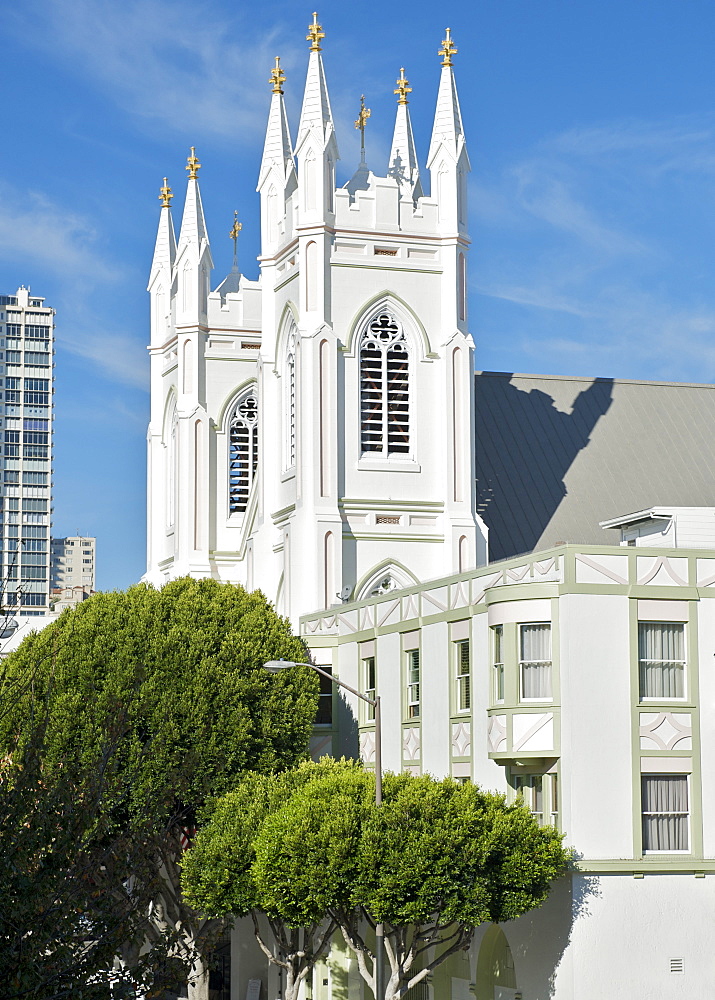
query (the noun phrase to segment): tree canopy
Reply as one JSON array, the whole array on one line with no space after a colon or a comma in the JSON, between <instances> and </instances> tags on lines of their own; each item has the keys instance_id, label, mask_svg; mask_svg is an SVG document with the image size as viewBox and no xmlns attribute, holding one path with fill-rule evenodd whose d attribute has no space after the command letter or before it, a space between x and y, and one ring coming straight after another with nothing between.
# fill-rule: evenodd
<instances>
[{"instance_id":1,"label":"tree canopy","mask_svg":"<svg viewBox=\"0 0 715 1000\"><path fill-rule=\"evenodd\" d=\"M375 989L371 930L382 921L391 976L385 990L388 999L413 986L452 953L469 945L476 927L483 922L512 920L545 901L552 882L565 870L570 856L556 830L539 825L520 801L508 805L503 796L448 779L440 782L428 776L385 775L382 806L374 805L374 777L353 764L323 761L317 769L304 766L300 781L282 776L280 791L266 789L262 778L249 776L241 789L221 800L184 861L184 890L196 907L210 914L253 912L257 927L259 913L285 936L285 927L308 929L312 943L319 927L339 927L370 989ZM262 803L254 812L248 801Z\"/></svg>"},{"instance_id":2,"label":"tree canopy","mask_svg":"<svg viewBox=\"0 0 715 1000\"><path fill-rule=\"evenodd\" d=\"M0 714L0 751L19 769L37 748L40 727L42 782L48 791L65 786L67 773L88 774L110 744L113 781L102 790L101 818L142 838L145 858L165 873L161 896L152 908L157 935L178 924L183 930L174 948L189 961L208 944L212 925L199 921L181 897L178 865L184 840L191 837L206 799L229 792L246 770L264 773L291 767L305 757L317 705L317 680L311 668L300 666L273 678L261 667L266 661L280 657L304 664L307 650L261 595L214 581L185 579L173 581L160 590L142 584L123 592L100 594L62 614L56 622L30 637L2 663L6 689L15 692Z\"/></svg>"},{"instance_id":3,"label":"tree canopy","mask_svg":"<svg viewBox=\"0 0 715 1000\"><path fill-rule=\"evenodd\" d=\"M324 781L331 785L342 782L359 786L369 795L370 791L360 765L353 761L325 758L318 762L305 762L296 769L273 775L247 774L234 792L229 793L210 806L210 820L198 834L195 844L182 858L182 884L186 898L196 910L214 917L252 915L257 941L267 959L285 971L285 1000L296 1000L302 983L328 947L336 925L327 914L327 906L313 905L298 918L271 904L269 888L257 881L257 853L263 842L260 833L293 797Z\"/></svg>"}]
</instances>

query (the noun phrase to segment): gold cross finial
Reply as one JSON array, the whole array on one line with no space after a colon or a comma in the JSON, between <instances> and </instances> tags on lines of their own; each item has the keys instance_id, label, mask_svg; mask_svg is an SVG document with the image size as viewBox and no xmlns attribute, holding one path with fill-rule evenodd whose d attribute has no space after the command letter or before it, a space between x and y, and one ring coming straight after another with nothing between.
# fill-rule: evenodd
<instances>
[{"instance_id":1,"label":"gold cross finial","mask_svg":"<svg viewBox=\"0 0 715 1000\"><path fill-rule=\"evenodd\" d=\"M365 107L364 95L361 95L360 102L360 111L354 124L356 129L359 129L361 133L361 155L363 162L365 151L364 136L366 123L371 114L371 110Z\"/></svg>"},{"instance_id":2,"label":"gold cross finial","mask_svg":"<svg viewBox=\"0 0 715 1000\"><path fill-rule=\"evenodd\" d=\"M443 56L442 66L452 66L452 58L458 51L451 37L451 29L446 27L446 36L442 43L442 47L439 51L439 55Z\"/></svg>"},{"instance_id":3,"label":"gold cross finial","mask_svg":"<svg viewBox=\"0 0 715 1000\"><path fill-rule=\"evenodd\" d=\"M198 169L202 166L195 154L195 147L191 146L191 154L187 159L187 164L185 169L189 171L189 179L197 179L198 175Z\"/></svg>"},{"instance_id":4,"label":"gold cross finial","mask_svg":"<svg viewBox=\"0 0 715 1000\"><path fill-rule=\"evenodd\" d=\"M160 190L160 195L158 196L162 203L162 207L170 208L171 199L174 197L170 187L168 185L167 177L164 177L163 182L163 186Z\"/></svg>"},{"instance_id":5,"label":"gold cross finial","mask_svg":"<svg viewBox=\"0 0 715 1000\"><path fill-rule=\"evenodd\" d=\"M285 75L280 66L280 57L275 57L275 66L271 71L269 81L272 85L272 92L275 94L282 94L283 92L282 86L286 79Z\"/></svg>"},{"instance_id":6,"label":"gold cross finial","mask_svg":"<svg viewBox=\"0 0 715 1000\"><path fill-rule=\"evenodd\" d=\"M239 234L242 229L242 225L238 220L238 213L236 209L234 212L234 219L233 226L229 234L230 237L233 241L234 246L233 259L233 269L237 270L238 265L237 256L237 242Z\"/></svg>"},{"instance_id":7,"label":"gold cross finial","mask_svg":"<svg viewBox=\"0 0 715 1000\"><path fill-rule=\"evenodd\" d=\"M242 224L238 220L238 213L236 209L234 212L234 223L232 228L229 234L230 238L234 240L234 246L241 230L242 230Z\"/></svg>"},{"instance_id":8,"label":"gold cross finial","mask_svg":"<svg viewBox=\"0 0 715 1000\"><path fill-rule=\"evenodd\" d=\"M408 81L405 77L404 72L404 66L400 70L400 77L396 82L398 87L394 91L395 94L399 94L398 100L398 104L403 105L408 105L407 94L412 92L412 88L408 85Z\"/></svg>"},{"instance_id":9,"label":"gold cross finial","mask_svg":"<svg viewBox=\"0 0 715 1000\"><path fill-rule=\"evenodd\" d=\"M326 36L317 20L317 12L313 12L313 23L308 26L308 34L305 38L311 42L310 51L320 52L321 50L320 41Z\"/></svg>"}]
</instances>

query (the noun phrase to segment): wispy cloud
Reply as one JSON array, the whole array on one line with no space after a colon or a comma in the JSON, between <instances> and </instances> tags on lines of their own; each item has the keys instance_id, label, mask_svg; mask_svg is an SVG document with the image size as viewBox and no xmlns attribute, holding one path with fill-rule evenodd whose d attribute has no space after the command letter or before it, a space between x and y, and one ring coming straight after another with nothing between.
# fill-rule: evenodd
<instances>
[{"instance_id":1,"label":"wispy cloud","mask_svg":"<svg viewBox=\"0 0 715 1000\"><path fill-rule=\"evenodd\" d=\"M682 169L690 171L715 169L715 120L705 116L692 117L686 116L675 121L649 122L633 120L570 130L545 140L544 146L547 151L577 157L583 160L596 158L602 165L611 160L622 161L629 156L641 157L641 167L648 169Z\"/></svg>"},{"instance_id":2,"label":"wispy cloud","mask_svg":"<svg viewBox=\"0 0 715 1000\"><path fill-rule=\"evenodd\" d=\"M89 0L27 0L8 21L23 33L23 41L42 47L47 55L71 64L106 90L121 107L155 125L158 121L170 129L200 128L203 133L234 137L240 132L259 132L265 125L266 78L274 55L280 52L289 69L294 58L293 47L280 37L280 29L262 31L259 37L251 27L251 13L245 5L230 21L218 4L170 0L129 0L123 3Z\"/></svg>"},{"instance_id":3,"label":"wispy cloud","mask_svg":"<svg viewBox=\"0 0 715 1000\"><path fill-rule=\"evenodd\" d=\"M516 193L519 202L526 211L550 225L571 234L581 241L609 255L639 253L646 249L643 241L600 220L596 212L575 196L572 186L563 178L555 175L554 164L537 160L514 167L513 173L517 184Z\"/></svg>"},{"instance_id":4,"label":"wispy cloud","mask_svg":"<svg viewBox=\"0 0 715 1000\"><path fill-rule=\"evenodd\" d=\"M118 269L102 259L97 247L98 233L91 220L52 201L41 192L21 191L0 181L0 260L16 262L21 261L60 276L81 274L87 285L100 281L112 281L119 276Z\"/></svg>"},{"instance_id":5,"label":"wispy cloud","mask_svg":"<svg viewBox=\"0 0 715 1000\"><path fill-rule=\"evenodd\" d=\"M122 384L145 388L146 353L141 339L113 328L106 309L101 311L108 289L115 291L127 275L126 268L103 253L98 231L91 219L53 201L41 192L27 192L0 182L0 261L10 264L20 280L29 281L29 275L43 274L45 282L54 281L57 291L52 303L58 310L58 345L89 360L106 375Z\"/></svg>"},{"instance_id":6,"label":"wispy cloud","mask_svg":"<svg viewBox=\"0 0 715 1000\"><path fill-rule=\"evenodd\" d=\"M715 223L709 221L715 201L715 117L690 117L669 121L608 123L544 138L532 150L481 185L477 209L488 205L488 210L473 217L473 231L482 230L479 264L473 277L473 290L494 303L487 311L490 325L514 330L511 349L540 367L592 373L689 380L715 379L715 310L709 266Z\"/></svg>"},{"instance_id":7,"label":"wispy cloud","mask_svg":"<svg viewBox=\"0 0 715 1000\"><path fill-rule=\"evenodd\" d=\"M146 348L140 337L109 328L99 315L87 315L78 322L62 322L63 309L59 312L58 343L68 351L89 361L110 379L124 385L148 391L148 365Z\"/></svg>"}]
</instances>

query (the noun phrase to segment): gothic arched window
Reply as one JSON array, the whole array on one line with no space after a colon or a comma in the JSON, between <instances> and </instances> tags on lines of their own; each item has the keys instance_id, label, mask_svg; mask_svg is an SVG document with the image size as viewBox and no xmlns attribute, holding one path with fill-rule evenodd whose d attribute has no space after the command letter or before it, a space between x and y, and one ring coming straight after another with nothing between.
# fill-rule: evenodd
<instances>
[{"instance_id":1,"label":"gothic arched window","mask_svg":"<svg viewBox=\"0 0 715 1000\"><path fill-rule=\"evenodd\" d=\"M168 424L167 456L166 509L166 520L168 528L173 528L175 524L177 481L177 437L178 421L176 405L173 401Z\"/></svg>"},{"instance_id":2,"label":"gothic arched window","mask_svg":"<svg viewBox=\"0 0 715 1000\"><path fill-rule=\"evenodd\" d=\"M285 455L287 469L294 468L296 461L296 331L294 326L290 332L287 345L286 362L286 450Z\"/></svg>"},{"instance_id":3,"label":"gothic arched window","mask_svg":"<svg viewBox=\"0 0 715 1000\"><path fill-rule=\"evenodd\" d=\"M384 456L409 453L409 350L404 331L392 315L383 312L370 322L360 341L360 400L361 448L363 453L373 453Z\"/></svg>"},{"instance_id":4,"label":"gothic arched window","mask_svg":"<svg viewBox=\"0 0 715 1000\"><path fill-rule=\"evenodd\" d=\"M258 417L256 391L254 387L239 399L231 415L229 423L229 514L245 512L250 492L256 475L258 462Z\"/></svg>"}]
</instances>

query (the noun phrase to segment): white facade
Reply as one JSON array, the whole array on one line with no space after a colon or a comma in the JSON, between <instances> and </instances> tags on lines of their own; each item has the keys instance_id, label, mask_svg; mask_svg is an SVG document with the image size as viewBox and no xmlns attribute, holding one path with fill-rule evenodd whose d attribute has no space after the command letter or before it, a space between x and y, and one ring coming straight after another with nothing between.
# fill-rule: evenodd
<instances>
[{"instance_id":1,"label":"white facade","mask_svg":"<svg viewBox=\"0 0 715 1000\"><path fill-rule=\"evenodd\" d=\"M0 380L3 385L3 398L0 413L3 441L3 480L0 491L3 500L0 575L3 605L22 608L23 615L44 615L49 609L50 543L52 500L52 451L54 336L54 310L23 286L13 295L0 295Z\"/></svg>"},{"instance_id":2,"label":"white facade","mask_svg":"<svg viewBox=\"0 0 715 1000\"><path fill-rule=\"evenodd\" d=\"M148 580L157 583L187 573L259 587L294 621L304 612L485 563L487 531L474 510L473 347L466 320L466 176L469 166L452 67L443 66L428 162L433 195L423 196L406 102L399 104L387 176L375 176L363 163L346 187L335 189L336 138L320 50L311 50L297 142L292 144L279 80L274 89L258 185L262 209L261 274L256 283L233 272L214 292L209 291L211 256L196 175L192 167L178 245L165 196L149 285L151 300L151 421L149 431Z\"/></svg>"},{"instance_id":3,"label":"white facade","mask_svg":"<svg viewBox=\"0 0 715 1000\"><path fill-rule=\"evenodd\" d=\"M658 506L601 522L601 527L605 529L619 529L621 534L620 545L631 546L638 546L715 548L715 507L666 507Z\"/></svg>"},{"instance_id":4,"label":"white facade","mask_svg":"<svg viewBox=\"0 0 715 1000\"><path fill-rule=\"evenodd\" d=\"M707 914L715 901L715 813L709 792L715 773L715 722L709 709L715 694L712 663L715 650L715 555L706 549L567 545L302 618L301 631L316 661L359 690L373 685L383 704L383 767L471 780L514 799L519 793L542 822L555 824L576 852L576 870L559 884L545 906L527 917L501 926L502 954L510 954L510 975L502 976L504 961L490 966L493 942L481 928L462 973L454 965L433 977L433 1000L458 996L452 979L467 978L478 1000L517 996L555 1000L708 997L715 970ZM323 752L354 753L351 736L357 725L360 754L369 767L374 763L374 725L350 693L336 702L335 728L325 728Z\"/></svg>"}]
</instances>

